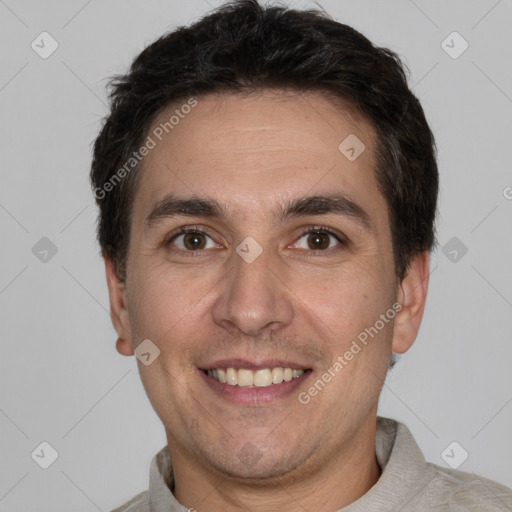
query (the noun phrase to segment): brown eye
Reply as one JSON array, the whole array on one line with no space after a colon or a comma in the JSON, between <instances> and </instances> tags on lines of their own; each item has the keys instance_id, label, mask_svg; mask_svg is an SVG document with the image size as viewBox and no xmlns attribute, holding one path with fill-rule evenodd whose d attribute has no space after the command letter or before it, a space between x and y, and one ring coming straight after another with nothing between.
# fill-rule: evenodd
<instances>
[{"instance_id":1,"label":"brown eye","mask_svg":"<svg viewBox=\"0 0 512 512\"><path fill-rule=\"evenodd\" d=\"M315 250L320 249L328 249L330 241L329 239L329 235L325 233L311 233L308 237L308 245L311 249Z\"/></svg>"},{"instance_id":2,"label":"brown eye","mask_svg":"<svg viewBox=\"0 0 512 512\"><path fill-rule=\"evenodd\" d=\"M194 233L186 233L183 238L183 244L186 248L191 250L198 249L203 249L205 245L205 241L204 237L200 234Z\"/></svg>"},{"instance_id":3,"label":"brown eye","mask_svg":"<svg viewBox=\"0 0 512 512\"><path fill-rule=\"evenodd\" d=\"M300 248L300 249L324 251L342 243L341 242L340 238L335 234L330 231L316 229L314 230L310 230L302 234L296 243L296 247Z\"/></svg>"},{"instance_id":4,"label":"brown eye","mask_svg":"<svg viewBox=\"0 0 512 512\"><path fill-rule=\"evenodd\" d=\"M174 245L177 249L188 252L199 251L206 249L215 248L216 246L215 242L204 232L198 230L182 231L171 237L168 243L170 245Z\"/></svg>"}]
</instances>

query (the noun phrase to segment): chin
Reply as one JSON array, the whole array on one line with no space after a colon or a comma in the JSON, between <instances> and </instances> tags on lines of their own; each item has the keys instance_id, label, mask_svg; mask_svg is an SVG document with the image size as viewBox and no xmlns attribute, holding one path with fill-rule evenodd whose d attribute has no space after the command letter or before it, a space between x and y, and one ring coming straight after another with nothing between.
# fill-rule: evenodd
<instances>
[{"instance_id":1,"label":"chin","mask_svg":"<svg viewBox=\"0 0 512 512\"><path fill-rule=\"evenodd\" d=\"M303 466L308 457L300 450L289 450L283 442L277 450L270 447L265 447L261 450L249 441L242 446L236 453L231 453L227 456L216 453L208 453L209 463L213 466L220 472L232 478L251 485L256 485L269 486L268 480L273 479L286 478L299 467ZM289 457L291 452L294 458Z\"/></svg>"}]
</instances>

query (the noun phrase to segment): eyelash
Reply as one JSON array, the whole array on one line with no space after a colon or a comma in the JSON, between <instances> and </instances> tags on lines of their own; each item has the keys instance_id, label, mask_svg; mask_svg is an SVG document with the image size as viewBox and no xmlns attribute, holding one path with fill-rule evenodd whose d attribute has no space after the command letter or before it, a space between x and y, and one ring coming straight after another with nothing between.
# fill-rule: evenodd
<instances>
[{"instance_id":1,"label":"eyelash","mask_svg":"<svg viewBox=\"0 0 512 512\"><path fill-rule=\"evenodd\" d=\"M345 236L325 226L312 226L314 227L305 228L300 234L297 240L308 234L324 233L334 237L342 247L346 247L349 242ZM213 239L213 237L206 231L196 226L186 226L172 232L163 240L163 245L167 247L178 237L182 235L191 233L205 235ZM190 257L200 256L209 249L197 250L188 250L188 251L176 248L176 252L186 253ZM303 251L315 254L327 252L337 248L311 250L300 249Z\"/></svg>"}]
</instances>

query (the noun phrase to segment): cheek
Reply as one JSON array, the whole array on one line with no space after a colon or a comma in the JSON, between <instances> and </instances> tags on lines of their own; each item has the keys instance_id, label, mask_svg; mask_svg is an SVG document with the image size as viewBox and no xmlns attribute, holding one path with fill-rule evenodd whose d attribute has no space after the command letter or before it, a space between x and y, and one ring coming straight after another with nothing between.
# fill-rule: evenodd
<instances>
[{"instance_id":1,"label":"cheek","mask_svg":"<svg viewBox=\"0 0 512 512\"><path fill-rule=\"evenodd\" d=\"M177 347L183 336L179 334L185 325L189 325L191 320L201 315L201 311L204 306L202 301L206 296L211 286L204 279L189 277L184 279L179 271L170 272L162 267L160 269L147 267L147 271L138 275L133 288L134 292L132 296L130 311L133 331L140 340L149 338L164 349L168 346ZM167 343L172 339L172 344ZM196 320L195 325L199 325Z\"/></svg>"},{"instance_id":2,"label":"cheek","mask_svg":"<svg viewBox=\"0 0 512 512\"><path fill-rule=\"evenodd\" d=\"M146 267L147 271L141 274L134 283L131 305L132 331L136 345L147 338L158 347L160 353L151 365L146 366L139 364L139 373L146 392L154 408L167 425L173 425L176 429L183 421L183 417L167 417L170 410L176 410L177 404L188 403L191 399L190 391L185 384L190 381L196 369L191 363L192 357L192 350L203 321L199 319L202 309L201 297L209 287L203 289L204 281L194 279L189 281L177 278L178 272L172 272Z\"/></svg>"},{"instance_id":3,"label":"cheek","mask_svg":"<svg viewBox=\"0 0 512 512\"><path fill-rule=\"evenodd\" d=\"M319 325L323 324L327 332L340 342L356 335L365 328L373 324L392 305L394 300L392 278L387 269L382 267L377 258L368 256L367 258L349 262L345 265L323 274L316 279L312 277L300 276L295 277L290 287L300 299L295 302L307 315L321 321Z\"/></svg>"}]
</instances>

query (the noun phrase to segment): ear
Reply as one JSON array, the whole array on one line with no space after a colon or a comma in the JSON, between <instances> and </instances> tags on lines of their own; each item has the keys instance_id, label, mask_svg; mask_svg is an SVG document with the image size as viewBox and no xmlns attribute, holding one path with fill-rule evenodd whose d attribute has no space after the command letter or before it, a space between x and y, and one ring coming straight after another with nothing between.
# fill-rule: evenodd
<instances>
[{"instance_id":1,"label":"ear","mask_svg":"<svg viewBox=\"0 0 512 512\"><path fill-rule=\"evenodd\" d=\"M411 346L415 340L420 326L424 310L428 288L429 274L429 252L423 252L413 257L406 275L399 285L398 296L398 302L401 304L402 308L395 317L392 351L400 354L406 352Z\"/></svg>"},{"instance_id":2,"label":"ear","mask_svg":"<svg viewBox=\"0 0 512 512\"><path fill-rule=\"evenodd\" d=\"M109 294L111 319L114 327L118 335L118 339L116 343L116 348L119 353L126 356L130 356L134 354L134 349L131 334L131 329L129 315L126 305L126 295L125 284L119 278L115 270L114 265L111 259L104 255L107 282Z\"/></svg>"}]
</instances>

